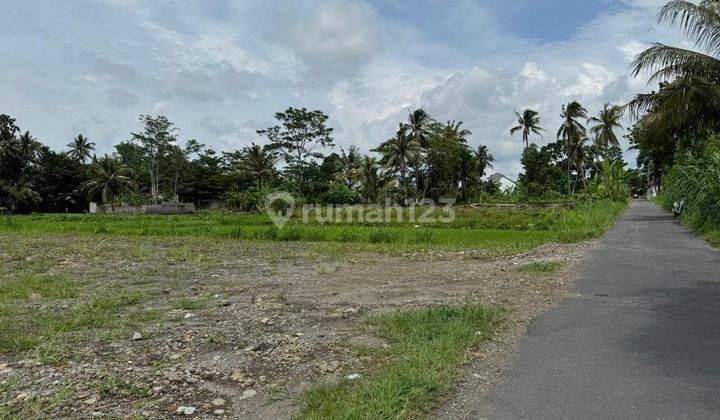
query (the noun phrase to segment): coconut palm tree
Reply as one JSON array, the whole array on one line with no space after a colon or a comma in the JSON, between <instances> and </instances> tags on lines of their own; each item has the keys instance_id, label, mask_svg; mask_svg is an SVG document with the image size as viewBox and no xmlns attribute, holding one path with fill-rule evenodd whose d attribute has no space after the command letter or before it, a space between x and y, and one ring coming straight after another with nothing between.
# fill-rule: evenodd
<instances>
[{"instance_id":1,"label":"coconut palm tree","mask_svg":"<svg viewBox=\"0 0 720 420\"><path fill-rule=\"evenodd\" d=\"M400 184L403 189L407 190L407 170L409 165L418 153L421 147L419 141L410 134L410 126L404 123L400 123L396 136L384 142L375 150L382 154L382 158L381 162L388 167L392 168L398 172L400 176Z\"/></svg>"},{"instance_id":2,"label":"coconut palm tree","mask_svg":"<svg viewBox=\"0 0 720 420\"><path fill-rule=\"evenodd\" d=\"M467 143L467 139L472 133L471 131L462 127L463 121L454 121L447 121L445 128L446 135L450 138L454 139L460 143L465 144Z\"/></svg>"},{"instance_id":3,"label":"coconut palm tree","mask_svg":"<svg viewBox=\"0 0 720 420\"><path fill-rule=\"evenodd\" d=\"M632 114L637 117L649 111L649 122L678 127L688 125L700 128L708 120L717 123L720 104L720 2L716 0L703 0L698 3L681 0L675 0L667 3L661 10L657 21L679 27L684 33L694 49L687 49L656 43L637 56L632 63L633 76L650 73L649 83L660 82L661 86L658 91L639 95L627 105Z\"/></svg>"},{"instance_id":4,"label":"coconut palm tree","mask_svg":"<svg viewBox=\"0 0 720 420\"><path fill-rule=\"evenodd\" d=\"M10 214L14 213L19 205L24 205L33 206L43 201L40 195L34 188L34 185L30 182L25 182L21 181L13 184L0 183L0 205L2 205L4 200L8 206L8 210Z\"/></svg>"},{"instance_id":5,"label":"coconut palm tree","mask_svg":"<svg viewBox=\"0 0 720 420\"><path fill-rule=\"evenodd\" d=\"M497 160L489 153L488 147L484 145L480 145L475 152L475 159L477 163L480 177L484 176L487 168L493 169L492 163Z\"/></svg>"},{"instance_id":6,"label":"coconut palm tree","mask_svg":"<svg viewBox=\"0 0 720 420\"><path fill-rule=\"evenodd\" d=\"M31 135L29 131L27 131L18 137L17 142L17 154L23 159L28 162L34 162L36 158L40 148L41 144Z\"/></svg>"},{"instance_id":7,"label":"coconut palm tree","mask_svg":"<svg viewBox=\"0 0 720 420\"><path fill-rule=\"evenodd\" d=\"M577 176L576 181L572 183L572 188L568 190L570 194L574 194L577 186L577 182L578 178L581 179L584 186L586 181L586 167L592 159L592 153L590 147L586 145L590 140L585 136L576 136L571 138L571 140L566 143L565 148L567 157L569 172L570 174L572 169L576 170Z\"/></svg>"},{"instance_id":8,"label":"coconut palm tree","mask_svg":"<svg viewBox=\"0 0 720 420\"><path fill-rule=\"evenodd\" d=\"M580 177L583 167L582 163L585 159L584 146L587 141L586 128L579 120L588 120L587 110L577 101L574 101L562 106L562 111L560 115L563 121L557 133L558 140L562 141L564 151L567 156L568 186L568 193L574 193L575 187L575 182L571 190L570 180L573 167L577 172Z\"/></svg>"},{"instance_id":9,"label":"coconut palm tree","mask_svg":"<svg viewBox=\"0 0 720 420\"><path fill-rule=\"evenodd\" d=\"M587 110L582 105L576 101L574 101L562 106L562 111L560 115L563 121L558 131L557 136L558 139L565 140L571 139L578 136L582 137L586 135L586 130L583 124L578 121L581 120L587 120L588 118Z\"/></svg>"},{"instance_id":10,"label":"coconut palm tree","mask_svg":"<svg viewBox=\"0 0 720 420\"><path fill-rule=\"evenodd\" d=\"M350 189L352 189L358 176L359 169L362 162L362 157L357 146L352 145L348 148L347 152L341 147L340 159L343 167L342 172L343 180Z\"/></svg>"},{"instance_id":11,"label":"coconut palm tree","mask_svg":"<svg viewBox=\"0 0 720 420\"><path fill-rule=\"evenodd\" d=\"M132 177L133 173L132 170L106 154L102 159L94 159L92 166L92 178L83 184L82 189L91 193L100 191L103 204L112 203L115 197L122 192L127 191L135 187Z\"/></svg>"},{"instance_id":12,"label":"coconut palm tree","mask_svg":"<svg viewBox=\"0 0 720 420\"><path fill-rule=\"evenodd\" d=\"M88 140L89 139L81 134L79 134L72 142L67 145L70 149L67 153L68 156L77 162L84 163L88 159L92 158L92 153L95 149L95 143Z\"/></svg>"},{"instance_id":13,"label":"coconut palm tree","mask_svg":"<svg viewBox=\"0 0 720 420\"><path fill-rule=\"evenodd\" d=\"M422 147L427 147L427 140L429 127L433 122L433 120L427 112L422 109L418 109L409 113L407 126L409 126L410 136Z\"/></svg>"},{"instance_id":14,"label":"coconut palm tree","mask_svg":"<svg viewBox=\"0 0 720 420\"><path fill-rule=\"evenodd\" d=\"M12 158L18 156L18 143L16 137L11 137L11 138L0 140L0 158Z\"/></svg>"},{"instance_id":15,"label":"coconut palm tree","mask_svg":"<svg viewBox=\"0 0 720 420\"><path fill-rule=\"evenodd\" d=\"M359 168L359 172L361 184L362 197L366 203L378 203L378 202L383 191L386 190L392 179L392 176L383 170L378 164L377 160L372 157L365 155L362 160Z\"/></svg>"},{"instance_id":16,"label":"coconut palm tree","mask_svg":"<svg viewBox=\"0 0 720 420\"><path fill-rule=\"evenodd\" d=\"M616 105L605 103L598 116L590 118L589 122L594 124L590 130L595 136L594 143L598 151L605 153L609 147L619 147L620 143L614 131L615 128L621 128L622 108Z\"/></svg>"},{"instance_id":17,"label":"coconut palm tree","mask_svg":"<svg viewBox=\"0 0 720 420\"><path fill-rule=\"evenodd\" d=\"M510 129L510 134L513 135L518 131L522 131L522 136L526 149L529 145L529 138L531 134L543 135L541 134L544 130L540 125L541 121L537 111L530 109L525 109L521 114L515 111L518 125Z\"/></svg>"},{"instance_id":18,"label":"coconut palm tree","mask_svg":"<svg viewBox=\"0 0 720 420\"><path fill-rule=\"evenodd\" d=\"M250 147L246 147L242 152L239 167L240 172L253 178L259 192L262 188L263 184L263 180L270 178L273 174L275 162L278 160L275 154L260 146L253 143Z\"/></svg>"}]
</instances>

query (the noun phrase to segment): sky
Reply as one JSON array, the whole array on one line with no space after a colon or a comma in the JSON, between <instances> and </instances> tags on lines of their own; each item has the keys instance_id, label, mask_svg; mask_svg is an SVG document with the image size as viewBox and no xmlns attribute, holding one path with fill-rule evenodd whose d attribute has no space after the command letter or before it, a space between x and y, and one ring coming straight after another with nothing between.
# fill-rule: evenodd
<instances>
[{"instance_id":1,"label":"sky","mask_svg":"<svg viewBox=\"0 0 720 420\"><path fill-rule=\"evenodd\" d=\"M631 58L654 41L686 46L676 30L656 24L656 13L666 0L113 0L4 0L0 41L0 112L15 117L20 126L57 151L81 132L97 144L97 153L112 153L113 145L130 138L130 133L140 131L139 114L165 114L179 129L181 142L194 138L216 149L228 151L264 141L254 131L274 125L273 114L290 106L323 110L329 117L337 146L355 145L366 151L393 135L410 110L421 106L438 121L461 120L472 133L470 145L486 144L497 160L495 170L515 178L522 168L519 162L523 147L521 137L508 134L515 121L513 110L538 109L546 135L532 139L542 145L555 139L562 104L577 99L595 115L605 102L624 104L638 92L650 90L643 77L633 78L629 73Z\"/></svg>"}]
</instances>

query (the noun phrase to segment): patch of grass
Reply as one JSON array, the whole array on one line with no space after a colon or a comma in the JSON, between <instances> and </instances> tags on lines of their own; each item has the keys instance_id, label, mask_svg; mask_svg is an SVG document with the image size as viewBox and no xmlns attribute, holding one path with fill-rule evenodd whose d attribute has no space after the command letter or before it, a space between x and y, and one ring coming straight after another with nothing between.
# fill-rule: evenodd
<instances>
[{"instance_id":1,"label":"patch of grass","mask_svg":"<svg viewBox=\"0 0 720 420\"><path fill-rule=\"evenodd\" d=\"M199 310L205 308L207 303L208 299L204 297L185 297L176 299L171 302L174 309L181 309L190 311L195 310Z\"/></svg>"},{"instance_id":2,"label":"patch of grass","mask_svg":"<svg viewBox=\"0 0 720 420\"><path fill-rule=\"evenodd\" d=\"M51 411L56 407L60 405L66 400L71 397L74 391L69 385L61 385L53 388L48 396L31 395L16 406L11 407L1 403L8 401L16 390L21 388L20 381L15 377L7 381L0 384L0 418L5 419L18 419L41 418L46 418Z\"/></svg>"},{"instance_id":3,"label":"patch of grass","mask_svg":"<svg viewBox=\"0 0 720 420\"><path fill-rule=\"evenodd\" d=\"M379 315L369 319L369 323L376 333L387 340L391 345L383 350L381 360L376 367L367 372L363 378L357 381L343 381L337 384L311 390L304 398L305 405L297 417L301 419L349 418L358 419L394 418L417 418L439 404L452 388L460 365L468 361L468 351L481 341L490 337L501 326L505 311L501 309L472 304L460 306L438 306Z\"/></svg>"},{"instance_id":4,"label":"patch of grass","mask_svg":"<svg viewBox=\"0 0 720 420\"><path fill-rule=\"evenodd\" d=\"M65 358L70 341L69 333L95 329L121 329L130 325L144 321L148 317L155 320L155 313L123 314L125 310L142 302L144 297L143 293L122 291L95 296L88 301L79 303L67 310L40 311L7 304L3 306L3 318L0 322L0 352L15 353L30 350L34 350L39 360L51 363L57 363Z\"/></svg>"},{"instance_id":5,"label":"patch of grass","mask_svg":"<svg viewBox=\"0 0 720 420\"><path fill-rule=\"evenodd\" d=\"M147 398L150 394L150 389L145 386L138 386L115 375L109 374L105 374L97 381L92 384L90 388L95 391L106 397L112 395L124 397L141 398Z\"/></svg>"},{"instance_id":6,"label":"patch of grass","mask_svg":"<svg viewBox=\"0 0 720 420\"><path fill-rule=\"evenodd\" d=\"M524 265L518 268L518 271L528 273L539 273L546 274L553 273L562 267L564 263L557 261L549 261L545 262L535 262Z\"/></svg>"},{"instance_id":7,"label":"patch of grass","mask_svg":"<svg viewBox=\"0 0 720 420\"><path fill-rule=\"evenodd\" d=\"M54 274L39 275L35 274L26 274L11 279L0 282L0 303L12 300L28 300L32 295L37 295L42 298L53 299L60 299L73 298L77 296L76 282L66 275Z\"/></svg>"}]
</instances>

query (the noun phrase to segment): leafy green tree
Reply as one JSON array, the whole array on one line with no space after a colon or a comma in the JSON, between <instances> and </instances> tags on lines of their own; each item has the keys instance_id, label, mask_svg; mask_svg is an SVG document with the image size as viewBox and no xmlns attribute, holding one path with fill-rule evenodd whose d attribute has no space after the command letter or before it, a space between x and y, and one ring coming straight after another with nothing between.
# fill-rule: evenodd
<instances>
[{"instance_id":1,"label":"leafy green tree","mask_svg":"<svg viewBox=\"0 0 720 420\"><path fill-rule=\"evenodd\" d=\"M535 144L531 144L524 152L521 161L525 171L518 177L518 186L523 193L532 197L541 197L551 195L558 195L562 193L568 176L561 167L562 163L561 159L563 146L561 142L554 142L539 148Z\"/></svg>"},{"instance_id":2,"label":"leafy green tree","mask_svg":"<svg viewBox=\"0 0 720 420\"><path fill-rule=\"evenodd\" d=\"M305 108L298 109L290 107L286 111L275 113L275 118L281 124L262 130L258 130L257 133L266 137L269 141L269 148L279 151L295 181L295 191L300 191L307 168L311 162L322 157L319 149L332 147L334 143L332 136L333 128L327 126L327 121L329 117L319 110L310 111Z\"/></svg>"},{"instance_id":3,"label":"leafy green tree","mask_svg":"<svg viewBox=\"0 0 720 420\"><path fill-rule=\"evenodd\" d=\"M19 127L15 124L15 119L5 114L0 114L0 158L5 159L16 156L18 147L17 143L16 134L20 131Z\"/></svg>"},{"instance_id":4,"label":"leafy green tree","mask_svg":"<svg viewBox=\"0 0 720 420\"><path fill-rule=\"evenodd\" d=\"M629 194L629 186L627 180L627 174L624 168L624 163L620 160L612 160L606 159L601 164L598 171L593 178L589 190L590 194L599 199L626 200Z\"/></svg>"},{"instance_id":5,"label":"leafy green tree","mask_svg":"<svg viewBox=\"0 0 720 420\"><path fill-rule=\"evenodd\" d=\"M81 184L87 179L87 168L64 153L57 153L45 147L41 147L35 164L27 171L26 175L42 200L34 206L34 211L53 212L83 211L87 209L86 195L80 191Z\"/></svg>"},{"instance_id":6,"label":"leafy green tree","mask_svg":"<svg viewBox=\"0 0 720 420\"><path fill-rule=\"evenodd\" d=\"M540 125L541 123L539 115L537 111L530 109L525 109L521 114L516 111L515 112L517 119L517 126L511 128L510 133L512 135L521 130L523 140L525 147L529 147L529 138L531 134L534 134L542 136L543 129Z\"/></svg>"},{"instance_id":7,"label":"leafy green tree","mask_svg":"<svg viewBox=\"0 0 720 420\"><path fill-rule=\"evenodd\" d=\"M82 189L90 193L100 192L101 198L103 204L114 204L116 197L123 192L131 190L135 185L132 179L132 170L106 154L103 158L96 159L92 162L91 173L91 178L83 184Z\"/></svg>"},{"instance_id":8,"label":"leafy green tree","mask_svg":"<svg viewBox=\"0 0 720 420\"><path fill-rule=\"evenodd\" d=\"M93 153L95 149L95 143L88 140L88 138L81 134L79 134L72 142L67 145L70 149L67 153L71 158L77 162L83 163L87 160L91 158Z\"/></svg>"},{"instance_id":9,"label":"leafy green tree","mask_svg":"<svg viewBox=\"0 0 720 420\"><path fill-rule=\"evenodd\" d=\"M137 133L132 133L132 140L140 147L150 180L150 193L154 202L160 201L161 170L161 162L165 159L170 150L170 146L177 141L177 131L173 124L164 116L160 115L155 117L148 115L141 115L140 120L144 126L143 132Z\"/></svg>"}]
</instances>

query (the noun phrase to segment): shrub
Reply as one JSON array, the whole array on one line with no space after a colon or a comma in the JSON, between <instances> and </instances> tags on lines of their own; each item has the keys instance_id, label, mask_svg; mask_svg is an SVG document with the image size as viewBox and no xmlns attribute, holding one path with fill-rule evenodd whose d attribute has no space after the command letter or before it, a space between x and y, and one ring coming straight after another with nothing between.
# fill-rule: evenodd
<instances>
[{"instance_id":1,"label":"shrub","mask_svg":"<svg viewBox=\"0 0 720 420\"><path fill-rule=\"evenodd\" d=\"M694 156L689 153L682 155L666 176L664 180L664 188L661 198L662 204L669 209L674 202L685 201L683 219L693 228L703 233L720 227L720 152L712 151L699 157Z\"/></svg>"},{"instance_id":2,"label":"shrub","mask_svg":"<svg viewBox=\"0 0 720 420\"><path fill-rule=\"evenodd\" d=\"M369 235L369 241L376 244L379 243L390 243L399 242L400 238L396 232L387 228L376 228L371 231Z\"/></svg>"}]
</instances>

